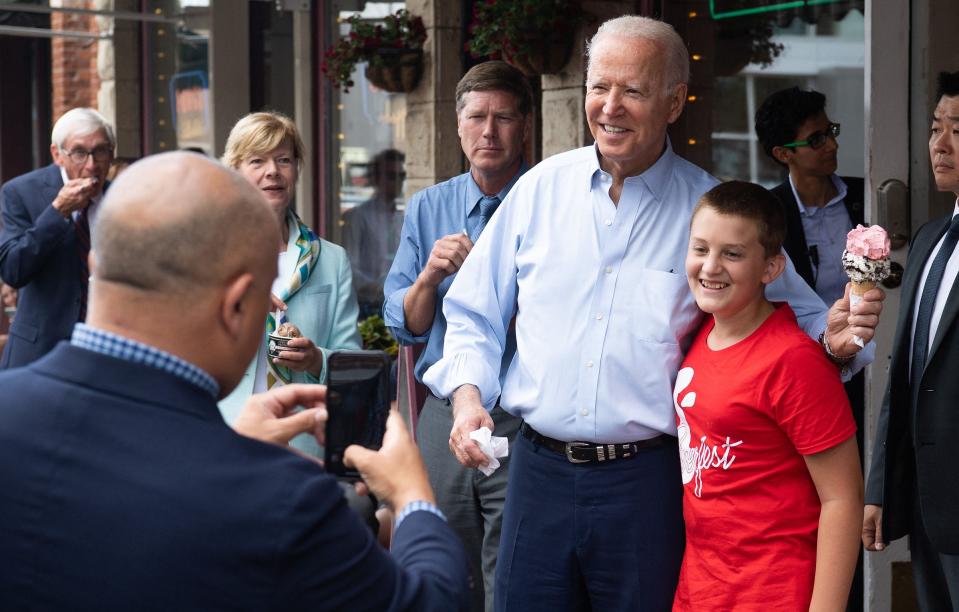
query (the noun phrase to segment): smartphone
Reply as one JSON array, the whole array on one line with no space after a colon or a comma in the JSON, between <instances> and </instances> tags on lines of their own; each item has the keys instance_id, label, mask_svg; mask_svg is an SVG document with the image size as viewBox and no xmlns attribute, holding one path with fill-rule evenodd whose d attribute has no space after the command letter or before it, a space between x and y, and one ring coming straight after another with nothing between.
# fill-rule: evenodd
<instances>
[{"instance_id":1,"label":"smartphone","mask_svg":"<svg viewBox=\"0 0 959 612\"><path fill-rule=\"evenodd\" d=\"M325 467L327 471L341 477L359 479L359 473L343 464L344 450L353 443L375 450L381 447L390 408L389 375L391 360L384 351L343 350L331 353L327 360L327 400L328 419L326 424Z\"/></svg>"}]
</instances>

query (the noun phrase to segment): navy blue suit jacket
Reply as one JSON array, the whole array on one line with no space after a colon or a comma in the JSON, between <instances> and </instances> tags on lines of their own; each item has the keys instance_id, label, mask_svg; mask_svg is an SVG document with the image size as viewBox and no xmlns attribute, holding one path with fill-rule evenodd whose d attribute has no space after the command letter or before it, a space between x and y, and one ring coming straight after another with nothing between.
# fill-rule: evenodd
<instances>
[{"instance_id":1,"label":"navy blue suit jacket","mask_svg":"<svg viewBox=\"0 0 959 612\"><path fill-rule=\"evenodd\" d=\"M63 184L59 165L51 165L9 180L0 191L0 210L3 228L0 232L0 277L8 284L19 288L18 311L10 330L9 340L0 359L0 368L18 367L30 363L48 352L61 340L68 339L79 314L83 277L75 227L72 221L64 218L51 205Z\"/></svg>"},{"instance_id":2,"label":"navy blue suit jacket","mask_svg":"<svg viewBox=\"0 0 959 612\"><path fill-rule=\"evenodd\" d=\"M213 398L196 386L151 367L132 364L63 343L29 367L0 373L0 592L0 607L12 610L456 610L464 607L467 588L466 558L456 535L441 518L423 511L412 513L394 534L392 557L375 542L369 529L350 512L337 483L316 464L285 449L239 436L224 423Z\"/></svg>"},{"instance_id":3,"label":"navy blue suit jacket","mask_svg":"<svg viewBox=\"0 0 959 612\"><path fill-rule=\"evenodd\" d=\"M925 223L912 239L901 286L901 297L886 390L877 423L875 447L865 493L865 503L883 506L882 522L884 541L892 541L910 533L917 494L925 531L937 552L953 555L959 554L959 527L955 521L959 504L959 470L955 458L956 441L959 437L959 412L956 408L959 389L959 282L940 288L948 297L922 373L912 372L918 379L918 384L910 385L914 312L919 299L922 273L933 250L948 229L951 219L951 215Z\"/></svg>"}]
</instances>

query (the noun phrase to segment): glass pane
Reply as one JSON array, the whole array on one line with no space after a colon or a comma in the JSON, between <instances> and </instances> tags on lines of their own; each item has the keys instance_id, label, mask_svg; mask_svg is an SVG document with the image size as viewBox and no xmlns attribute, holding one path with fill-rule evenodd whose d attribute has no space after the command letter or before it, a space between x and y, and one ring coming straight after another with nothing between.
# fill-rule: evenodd
<instances>
[{"instance_id":1,"label":"glass pane","mask_svg":"<svg viewBox=\"0 0 959 612\"><path fill-rule=\"evenodd\" d=\"M383 91L371 83L365 75L366 64L359 64L353 75L354 86L347 93L337 92L336 116L338 152L338 184L336 192L338 199L333 209L340 215L336 238L347 250L351 263L355 286L360 304L360 320L382 312L383 284L397 248L405 209L403 198L405 155L399 145L405 141L406 94ZM405 2L366 2L360 14L363 19L378 20L405 7ZM346 21L356 11L340 11L339 35L349 35L349 25Z\"/></svg>"},{"instance_id":2,"label":"glass pane","mask_svg":"<svg viewBox=\"0 0 959 612\"><path fill-rule=\"evenodd\" d=\"M179 20L179 24L145 22L143 95L146 103L144 129L145 149L149 152L159 152L179 149L190 149L209 154L213 152L208 51L210 15L209 0L150 0L145 7L145 12Z\"/></svg>"},{"instance_id":3,"label":"glass pane","mask_svg":"<svg viewBox=\"0 0 959 612\"><path fill-rule=\"evenodd\" d=\"M826 111L831 120L843 124L838 157L838 174L862 177L864 170L864 136L863 113L864 85L864 17L857 2L841 2L806 13L788 10L716 20L716 41L711 113L712 131L711 154L712 172L720 177L750 180L772 187L785 179L785 170L768 157L757 141L753 126L755 111L770 93L793 86L820 91L827 97ZM759 49L782 49L766 57L768 64L762 65Z\"/></svg>"}]
</instances>

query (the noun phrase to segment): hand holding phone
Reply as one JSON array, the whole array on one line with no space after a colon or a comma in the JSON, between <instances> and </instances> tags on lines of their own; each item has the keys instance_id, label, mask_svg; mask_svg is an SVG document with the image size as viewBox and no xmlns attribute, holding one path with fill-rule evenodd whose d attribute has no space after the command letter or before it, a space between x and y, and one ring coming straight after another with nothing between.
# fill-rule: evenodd
<instances>
[{"instance_id":1,"label":"hand holding phone","mask_svg":"<svg viewBox=\"0 0 959 612\"><path fill-rule=\"evenodd\" d=\"M348 448L345 456L347 464L359 472L372 493L396 513L409 503L415 501L426 501L435 504L435 497L431 488L425 466L418 449L405 425L403 418L396 410L390 410L386 432L380 449L375 451L355 445Z\"/></svg>"},{"instance_id":2,"label":"hand holding phone","mask_svg":"<svg viewBox=\"0 0 959 612\"><path fill-rule=\"evenodd\" d=\"M325 464L327 471L345 478L360 478L360 472L345 465L343 459L346 448L354 444L375 450L381 447L390 410L389 389L390 358L383 351L337 351L330 354L327 360L327 394L326 399L328 415L326 426Z\"/></svg>"}]
</instances>

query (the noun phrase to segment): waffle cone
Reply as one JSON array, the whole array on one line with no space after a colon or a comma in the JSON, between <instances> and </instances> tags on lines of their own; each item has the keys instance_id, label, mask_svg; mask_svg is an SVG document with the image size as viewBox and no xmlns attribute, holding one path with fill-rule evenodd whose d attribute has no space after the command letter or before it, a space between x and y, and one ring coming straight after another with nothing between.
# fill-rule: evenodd
<instances>
[{"instance_id":1,"label":"waffle cone","mask_svg":"<svg viewBox=\"0 0 959 612\"><path fill-rule=\"evenodd\" d=\"M876 287L877 283L876 281L868 280L869 281L854 282L856 281L851 282L851 293L855 295L860 296L864 295L868 291Z\"/></svg>"}]
</instances>

